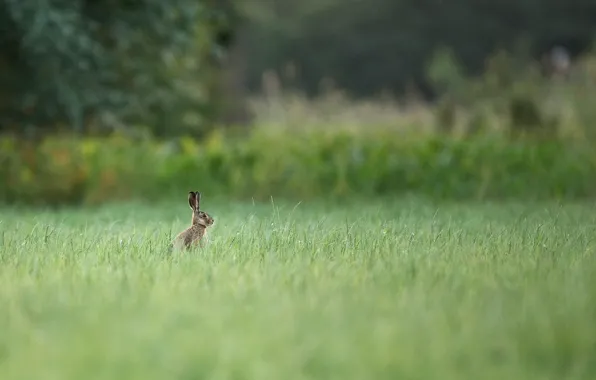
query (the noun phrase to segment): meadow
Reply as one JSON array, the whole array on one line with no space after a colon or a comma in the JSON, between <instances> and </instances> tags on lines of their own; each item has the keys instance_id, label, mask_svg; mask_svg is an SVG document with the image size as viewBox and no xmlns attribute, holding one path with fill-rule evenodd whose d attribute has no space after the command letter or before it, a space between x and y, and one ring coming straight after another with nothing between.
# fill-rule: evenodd
<instances>
[{"instance_id":1,"label":"meadow","mask_svg":"<svg viewBox=\"0 0 596 380\"><path fill-rule=\"evenodd\" d=\"M591 203L517 202L437 202L416 198L366 200L354 198L338 202L241 202L213 199L205 194L203 208L216 218L206 249L170 255L163 249L170 239L189 222L190 212L185 199L155 203L132 202L73 209L0 208L0 379L12 379L260 379L587 379L596 377L596 264L594 232L596 209Z\"/></svg>"}]
</instances>

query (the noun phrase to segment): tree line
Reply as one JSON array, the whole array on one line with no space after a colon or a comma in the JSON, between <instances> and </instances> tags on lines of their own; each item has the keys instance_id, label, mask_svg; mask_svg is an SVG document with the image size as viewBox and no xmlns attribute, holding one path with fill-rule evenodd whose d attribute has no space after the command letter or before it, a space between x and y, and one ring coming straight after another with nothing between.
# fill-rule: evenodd
<instances>
[{"instance_id":1,"label":"tree line","mask_svg":"<svg viewBox=\"0 0 596 380\"><path fill-rule=\"evenodd\" d=\"M534 57L539 57L554 46L565 46L573 56L589 48L596 31L596 3L588 0L503 0L499 2L476 0L228 0L82 0L35 2L0 0L0 133L32 134L63 129L83 133L110 131L129 125L143 125L154 135L191 133L200 136L211 124L245 121L247 116L242 103L248 91L259 91L263 73L270 69L284 74L292 64L294 76L285 78L293 87L315 96L320 90L321 81L327 77L354 97L366 97L386 90L399 95L412 84L430 96L435 90L427 77L429 61L438 48L450 47L466 72L472 74L482 71L486 57L497 49L515 50L521 47Z\"/></svg>"},{"instance_id":2,"label":"tree line","mask_svg":"<svg viewBox=\"0 0 596 380\"><path fill-rule=\"evenodd\" d=\"M556 46L563 46L574 56L590 47L596 34L596 2L589 0L509 0L495 1L473 0L302 0L273 0L267 1L254 0L244 3L244 10L250 22L250 52L247 56L247 85L253 90L259 90L262 72L268 69L283 73L288 63L294 64L299 77L292 85L312 95L319 93L321 79L330 78L339 87L358 97L374 95L385 90L400 94L411 85L415 85L428 95L434 94L425 73L430 59L439 48L448 47L453 51L466 73L472 75L480 73L484 68L486 58L497 50L519 51L539 59Z\"/></svg>"}]
</instances>

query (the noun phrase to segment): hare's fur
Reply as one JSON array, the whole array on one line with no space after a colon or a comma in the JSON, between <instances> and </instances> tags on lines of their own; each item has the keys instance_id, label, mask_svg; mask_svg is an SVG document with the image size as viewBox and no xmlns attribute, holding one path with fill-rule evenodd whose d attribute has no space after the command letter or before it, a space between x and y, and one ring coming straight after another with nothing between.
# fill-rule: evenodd
<instances>
[{"instance_id":1,"label":"hare's fur","mask_svg":"<svg viewBox=\"0 0 596 380\"><path fill-rule=\"evenodd\" d=\"M189 206L192 210L192 216L191 225L183 231L179 233L173 241L170 248L177 249L188 249L197 245L204 246L204 241L206 237L207 228L214 224L214 219L205 212L200 210L200 202L201 194L197 191L195 192L191 191L188 195Z\"/></svg>"}]
</instances>

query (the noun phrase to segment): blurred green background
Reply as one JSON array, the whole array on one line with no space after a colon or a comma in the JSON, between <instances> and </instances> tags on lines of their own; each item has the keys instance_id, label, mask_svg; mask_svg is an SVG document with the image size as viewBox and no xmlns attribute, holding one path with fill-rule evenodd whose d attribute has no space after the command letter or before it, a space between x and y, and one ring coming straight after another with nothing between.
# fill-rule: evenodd
<instances>
[{"instance_id":1,"label":"blurred green background","mask_svg":"<svg viewBox=\"0 0 596 380\"><path fill-rule=\"evenodd\" d=\"M498 2L422 0L226 0L86 0L35 2L0 0L0 202L15 204L91 204L114 200L167 197L195 188L233 198L246 199L387 196L414 193L433 197L467 199L506 198L584 198L596 195L596 154L592 146L596 116L596 57L592 48L596 29L596 3L586 0L523 0Z\"/></svg>"}]
</instances>

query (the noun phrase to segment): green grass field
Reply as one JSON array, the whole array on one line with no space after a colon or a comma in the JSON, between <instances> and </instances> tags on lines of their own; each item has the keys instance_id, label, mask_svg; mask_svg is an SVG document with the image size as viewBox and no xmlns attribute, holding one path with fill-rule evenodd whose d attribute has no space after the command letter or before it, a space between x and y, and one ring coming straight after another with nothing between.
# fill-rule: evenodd
<instances>
[{"instance_id":1,"label":"green grass field","mask_svg":"<svg viewBox=\"0 0 596 380\"><path fill-rule=\"evenodd\" d=\"M592 379L596 377L596 207L589 203L568 205L544 204L436 204L414 199L337 204L313 203L258 204L217 201L204 196L203 207L217 219L205 250L167 256L163 250L171 236L186 226L191 215L185 199L156 205L128 204L89 209L55 211L2 209L0 213L0 380L140 379L517 379Z\"/></svg>"}]
</instances>

